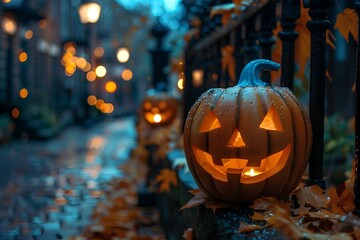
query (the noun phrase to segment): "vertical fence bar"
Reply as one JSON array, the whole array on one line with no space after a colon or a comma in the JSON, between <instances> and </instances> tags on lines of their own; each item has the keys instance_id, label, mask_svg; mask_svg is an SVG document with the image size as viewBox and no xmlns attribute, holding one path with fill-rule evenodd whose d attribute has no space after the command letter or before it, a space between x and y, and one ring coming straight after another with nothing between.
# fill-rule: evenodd
<instances>
[{"instance_id":1,"label":"vertical fence bar","mask_svg":"<svg viewBox=\"0 0 360 240\"><path fill-rule=\"evenodd\" d=\"M360 161L359 157L360 139L360 107L360 45L358 41L357 45L356 60L356 73L355 77L356 85L356 90L355 94L356 98L355 127L355 169L354 192L355 196L354 202L356 209L360 210L360 178L359 173ZM360 0L355 0L355 5L354 7L357 13L360 23ZM358 39L360 39L360 24L358 24Z\"/></svg>"},{"instance_id":2,"label":"vertical fence bar","mask_svg":"<svg viewBox=\"0 0 360 240\"><path fill-rule=\"evenodd\" d=\"M294 78L294 64L295 66L294 55L295 41L298 35L299 34L295 31L296 21L300 16L300 0L282 0L281 3L282 10L281 15L281 21L282 31L278 35L282 42L282 55L281 82L281 86L285 86L292 90L293 90Z\"/></svg>"},{"instance_id":3,"label":"vertical fence bar","mask_svg":"<svg viewBox=\"0 0 360 240\"><path fill-rule=\"evenodd\" d=\"M324 124L325 102L326 54L326 31L330 26L330 22L327 18L328 14L328 10L333 0L304 0L304 7L310 7L309 15L312 19L306 24L311 33L311 46L310 69L310 89L309 110L313 133L313 143L309 163L309 178L308 185L313 185L315 184L325 189L325 183L323 177L323 161L324 139Z\"/></svg>"},{"instance_id":4,"label":"vertical fence bar","mask_svg":"<svg viewBox=\"0 0 360 240\"><path fill-rule=\"evenodd\" d=\"M271 60L272 47L275 42L272 31L276 26L276 2L272 1L263 9L263 10L260 14L260 35L259 42L261 49L261 58ZM272 82L271 81L270 73L269 71L266 71L262 72L262 80L268 83Z\"/></svg>"},{"instance_id":5,"label":"vertical fence bar","mask_svg":"<svg viewBox=\"0 0 360 240\"><path fill-rule=\"evenodd\" d=\"M252 16L245 22L243 31L244 37L244 42L245 62L247 63L253 60L258 58L259 54L259 48L256 42L258 39L257 32L255 28L255 24L256 16Z\"/></svg>"}]
</instances>

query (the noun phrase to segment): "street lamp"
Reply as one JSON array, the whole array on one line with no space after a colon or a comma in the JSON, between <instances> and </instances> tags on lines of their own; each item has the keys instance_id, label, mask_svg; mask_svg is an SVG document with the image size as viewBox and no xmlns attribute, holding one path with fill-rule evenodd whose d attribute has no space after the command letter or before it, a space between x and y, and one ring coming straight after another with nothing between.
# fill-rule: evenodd
<instances>
[{"instance_id":1,"label":"street lamp","mask_svg":"<svg viewBox=\"0 0 360 240\"><path fill-rule=\"evenodd\" d=\"M85 2L81 4L78 11L79 12L80 20L83 23L96 23L98 20L100 16L101 8L99 4L95 2Z\"/></svg>"},{"instance_id":2,"label":"street lamp","mask_svg":"<svg viewBox=\"0 0 360 240\"><path fill-rule=\"evenodd\" d=\"M78 11L80 18L81 24L82 22L85 26L85 31L86 45L88 49L89 59L91 66L94 66L94 62L93 51L95 47L95 37L96 37L94 29L91 25L96 23L99 19L101 10L101 8L99 4L93 1L83 0L81 5L79 7ZM87 81L84 81L84 92L85 96L84 100L86 105L85 108L85 118L87 119L89 116L89 107L87 104L87 100L89 93L88 85Z\"/></svg>"},{"instance_id":3,"label":"street lamp","mask_svg":"<svg viewBox=\"0 0 360 240\"><path fill-rule=\"evenodd\" d=\"M17 26L16 22L13 17L8 16L4 16L1 23L3 31L7 34L7 40L6 61L6 101L9 108L13 107L13 54L13 37L15 34L17 30Z\"/></svg>"}]
</instances>

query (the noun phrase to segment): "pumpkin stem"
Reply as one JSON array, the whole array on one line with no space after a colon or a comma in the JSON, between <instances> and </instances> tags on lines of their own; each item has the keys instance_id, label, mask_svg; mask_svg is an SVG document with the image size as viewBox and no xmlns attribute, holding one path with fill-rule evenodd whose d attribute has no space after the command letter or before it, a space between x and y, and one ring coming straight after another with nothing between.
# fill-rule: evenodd
<instances>
[{"instance_id":1,"label":"pumpkin stem","mask_svg":"<svg viewBox=\"0 0 360 240\"><path fill-rule=\"evenodd\" d=\"M263 59L258 59L252 61L245 66L242 72L237 85L238 86L246 87L247 86L265 86L270 85L267 83L262 81L259 76L259 73L264 70L270 71L271 70L277 70L280 68L280 64L277 63L269 60Z\"/></svg>"}]
</instances>

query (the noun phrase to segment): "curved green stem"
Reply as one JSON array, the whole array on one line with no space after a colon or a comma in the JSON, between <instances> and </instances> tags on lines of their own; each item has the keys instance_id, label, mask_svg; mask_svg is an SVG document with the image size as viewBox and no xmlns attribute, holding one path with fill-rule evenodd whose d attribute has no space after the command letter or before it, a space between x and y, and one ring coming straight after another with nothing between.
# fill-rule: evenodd
<instances>
[{"instance_id":1,"label":"curved green stem","mask_svg":"<svg viewBox=\"0 0 360 240\"><path fill-rule=\"evenodd\" d=\"M259 74L262 71L266 70L268 71L273 70L277 70L280 68L280 64L277 63L270 60L262 59L257 59L259 60L254 60L247 64L244 68L239 79L237 86L243 86L241 87L252 86L265 86L269 85L268 83L264 82L260 79Z\"/></svg>"}]
</instances>

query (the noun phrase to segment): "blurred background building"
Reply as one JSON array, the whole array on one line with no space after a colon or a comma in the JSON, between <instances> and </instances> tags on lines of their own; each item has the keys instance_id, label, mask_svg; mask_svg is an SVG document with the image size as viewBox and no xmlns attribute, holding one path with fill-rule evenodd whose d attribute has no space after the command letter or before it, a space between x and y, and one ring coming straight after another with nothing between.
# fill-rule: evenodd
<instances>
[{"instance_id":1,"label":"blurred background building","mask_svg":"<svg viewBox=\"0 0 360 240\"><path fill-rule=\"evenodd\" d=\"M146 90L153 87L152 58L157 51L157 40L153 32L157 25L163 26L166 31L160 50L172 55L163 60L169 63L161 63L165 76L170 77L171 87L176 94L181 93L177 89L177 73L171 78L171 65L175 60L175 65L181 61L181 49L184 45L182 35L188 26L180 24L186 10L179 1L159 1L97 0L98 9L88 8L93 15L98 10L99 18L85 20L80 18L80 14L86 14L86 9L81 12L80 9L93 1L80 0L2 0L0 12L2 27L0 31L0 114L5 119L9 114L15 123L15 135L26 137L30 135L51 135L54 131L50 128L75 123L86 123L102 117L117 116L134 113Z\"/></svg>"}]
</instances>

